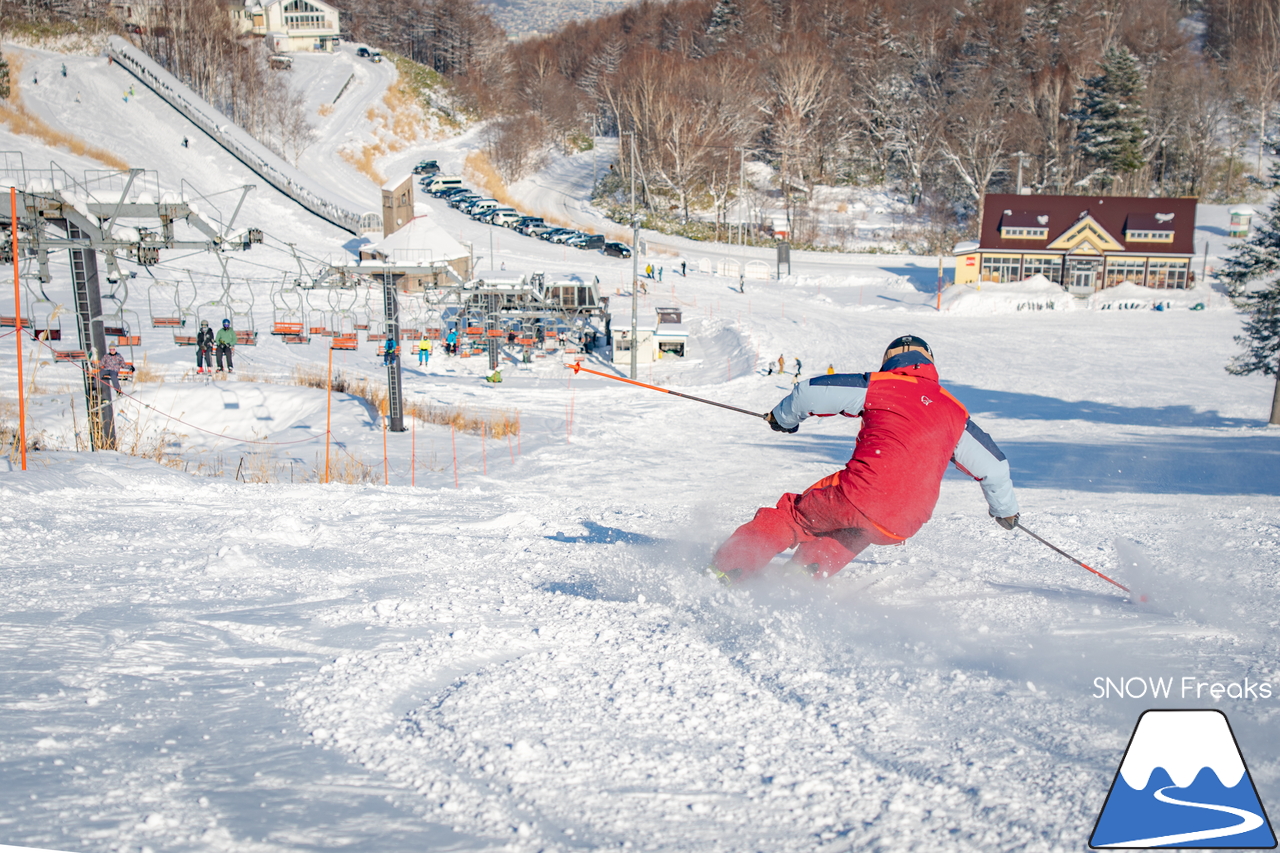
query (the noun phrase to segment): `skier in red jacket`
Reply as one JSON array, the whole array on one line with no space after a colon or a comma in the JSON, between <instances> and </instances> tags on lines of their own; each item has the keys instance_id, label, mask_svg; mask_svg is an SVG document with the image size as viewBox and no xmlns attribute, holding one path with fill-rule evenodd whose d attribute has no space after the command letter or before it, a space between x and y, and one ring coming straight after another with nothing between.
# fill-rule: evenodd
<instances>
[{"instance_id":1,"label":"skier in red jacket","mask_svg":"<svg viewBox=\"0 0 1280 853\"><path fill-rule=\"evenodd\" d=\"M915 534L930 517L939 497L941 480L949 461L981 483L991 515L1006 529L1013 529L1019 515L1006 458L988 435L969 419L965 407L940 385L929 346L918 337L907 335L890 342L878 373L821 375L798 383L792 393L778 404L766 418L773 430L794 434L809 415L862 417L862 425L853 454L845 468L799 494L786 493L774 507L762 508L717 550L710 573L727 584L760 571L777 553L796 547L790 563L823 578L839 571L868 545L896 545Z\"/></svg>"}]
</instances>

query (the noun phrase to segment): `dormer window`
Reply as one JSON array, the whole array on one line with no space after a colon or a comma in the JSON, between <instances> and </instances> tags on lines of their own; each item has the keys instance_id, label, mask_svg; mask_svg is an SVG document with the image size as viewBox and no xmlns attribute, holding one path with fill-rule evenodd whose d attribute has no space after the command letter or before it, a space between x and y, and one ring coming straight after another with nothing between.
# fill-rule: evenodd
<instances>
[{"instance_id":1,"label":"dormer window","mask_svg":"<svg viewBox=\"0 0 1280 853\"><path fill-rule=\"evenodd\" d=\"M1125 237L1127 242L1163 242L1172 243L1174 238L1174 232L1170 231L1144 230L1126 230Z\"/></svg>"},{"instance_id":2,"label":"dormer window","mask_svg":"<svg viewBox=\"0 0 1280 853\"><path fill-rule=\"evenodd\" d=\"M1048 229L1039 227L1011 227L1005 226L1000 229L1001 237L1005 239L1047 239Z\"/></svg>"}]
</instances>

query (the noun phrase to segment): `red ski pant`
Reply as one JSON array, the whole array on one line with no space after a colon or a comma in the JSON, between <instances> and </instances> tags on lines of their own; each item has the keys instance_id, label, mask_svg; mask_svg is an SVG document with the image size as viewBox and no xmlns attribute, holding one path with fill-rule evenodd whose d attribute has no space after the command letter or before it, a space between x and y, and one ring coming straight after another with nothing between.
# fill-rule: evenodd
<instances>
[{"instance_id":1,"label":"red ski pant","mask_svg":"<svg viewBox=\"0 0 1280 853\"><path fill-rule=\"evenodd\" d=\"M893 545L903 540L881 529L849 501L837 484L838 473L814 485L802 495L787 493L772 507L760 508L752 520L738 528L717 551L713 560L716 567L722 571L740 570L745 576L757 573L777 554L793 547L797 550L791 561L806 567L816 566L816 573L830 575L839 571L869 545Z\"/></svg>"}]
</instances>

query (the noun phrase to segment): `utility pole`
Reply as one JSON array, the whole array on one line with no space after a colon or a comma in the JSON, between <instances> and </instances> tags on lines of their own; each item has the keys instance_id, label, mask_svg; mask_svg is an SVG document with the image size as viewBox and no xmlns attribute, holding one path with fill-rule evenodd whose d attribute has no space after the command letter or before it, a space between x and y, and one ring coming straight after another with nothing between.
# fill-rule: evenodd
<instances>
[{"instance_id":1,"label":"utility pole","mask_svg":"<svg viewBox=\"0 0 1280 853\"><path fill-rule=\"evenodd\" d=\"M630 361L630 373L632 380L638 376L638 344L637 340L638 296L639 285L638 276L638 264L639 216L633 214L633 249L632 253L633 267L633 278L631 298Z\"/></svg>"},{"instance_id":2,"label":"utility pole","mask_svg":"<svg viewBox=\"0 0 1280 853\"><path fill-rule=\"evenodd\" d=\"M1023 191L1023 170L1026 153L1021 151L1020 151L1012 155L1018 158L1018 166L1016 190L1017 194L1021 195Z\"/></svg>"},{"instance_id":3,"label":"utility pole","mask_svg":"<svg viewBox=\"0 0 1280 853\"><path fill-rule=\"evenodd\" d=\"M633 262L633 279L631 291L630 374L632 379L636 379L638 375L638 293L639 286L638 270L640 218L636 209L635 194L635 138L633 130L631 137L631 199L633 234L632 258Z\"/></svg>"}]
</instances>

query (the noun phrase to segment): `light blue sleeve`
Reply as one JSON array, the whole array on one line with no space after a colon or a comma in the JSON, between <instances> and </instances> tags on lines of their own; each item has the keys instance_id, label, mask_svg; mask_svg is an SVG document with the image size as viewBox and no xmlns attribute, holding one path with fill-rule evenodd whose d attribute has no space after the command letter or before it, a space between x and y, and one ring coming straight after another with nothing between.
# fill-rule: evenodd
<instances>
[{"instance_id":1,"label":"light blue sleeve","mask_svg":"<svg viewBox=\"0 0 1280 853\"><path fill-rule=\"evenodd\" d=\"M791 429L811 415L829 415L844 414L855 418L860 414L865 403L868 378L866 374L838 374L817 377L797 383L791 393L774 407L772 413L775 421L784 428Z\"/></svg>"},{"instance_id":2,"label":"light blue sleeve","mask_svg":"<svg viewBox=\"0 0 1280 853\"><path fill-rule=\"evenodd\" d=\"M986 498L992 515L998 517L1009 517L1019 513L1018 503L1013 489L1008 460L990 436L969 419L952 456L952 462L961 470L979 482Z\"/></svg>"}]
</instances>

